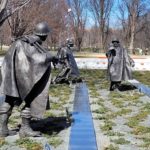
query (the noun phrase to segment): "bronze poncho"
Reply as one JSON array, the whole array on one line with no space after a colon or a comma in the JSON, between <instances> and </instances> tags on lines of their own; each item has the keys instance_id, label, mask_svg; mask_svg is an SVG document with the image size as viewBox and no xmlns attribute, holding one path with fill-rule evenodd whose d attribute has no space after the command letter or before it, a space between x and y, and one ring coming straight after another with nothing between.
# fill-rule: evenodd
<instances>
[{"instance_id":1,"label":"bronze poncho","mask_svg":"<svg viewBox=\"0 0 150 150\"><path fill-rule=\"evenodd\" d=\"M58 55L58 57L60 61L64 66L63 65L64 68L67 67L71 69L70 75L68 76L73 77L79 77L80 75L78 67L74 57L71 49L67 47L62 47L64 48L61 48L57 55Z\"/></svg>"},{"instance_id":2,"label":"bronze poncho","mask_svg":"<svg viewBox=\"0 0 150 150\"><path fill-rule=\"evenodd\" d=\"M128 51L120 46L118 47L113 49L109 49L109 50L106 55L107 55L108 59L108 74L110 81L119 81L132 79L132 73L131 66L134 62L130 57L127 52Z\"/></svg>"},{"instance_id":3,"label":"bronze poncho","mask_svg":"<svg viewBox=\"0 0 150 150\"><path fill-rule=\"evenodd\" d=\"M32 36L26 36L15 41L10 47L6 55L2 64L1 72L2 76L1 92L2 94L20 98L20 100L24 100L28 98L30 100L34 103L33 107L37 109L39 111L34 110L32 111L34 117L42 117L42 114L38 114L39 112L42 113L45 108L41 110L40 106L45 107L46 107L46 104L44 104L48 101L44 99L48 97L48 86L50 74L51 66L51 57L50 53L43 48L42 47L39 43L39 37L38 37L34 35ZM46 92L45 90L46 87Z\"/></svg>"}]
</instances>

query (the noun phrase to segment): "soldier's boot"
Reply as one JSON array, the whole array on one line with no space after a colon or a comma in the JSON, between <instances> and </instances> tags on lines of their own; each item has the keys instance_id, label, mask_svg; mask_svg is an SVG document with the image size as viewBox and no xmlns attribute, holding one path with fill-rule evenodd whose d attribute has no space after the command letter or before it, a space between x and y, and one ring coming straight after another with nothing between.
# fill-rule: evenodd
<instances>
[{"instance_id":1,"label":"soldier's boot","mask_svg":"<svg viewBox=\"0 0 150 150\"><path fill-rule=\"evenodd\" d=\"M120 91L121 87L121 82L116 82L115 86L116 86L117 91Z\"/></svg>"},{"instance_id":2,"label":"soldier's boot","mask_svg":"<svg viewBox=\"0 0 150 150\"><path fill-rule=\"evenodd\" d=\"M21 127L19 132L19 136L22 138L29 137L37 137L41 136L41 133L38 131L33 131L33 130L30 125L31 115L30 108L27 108L27 107L21 112L22 122Z\"/></svg>"},{"instance_id":3,"label":"soldier's boot","mask_svg":"<svg viewBox=\"0 0 150 150\"><path fill-rule=\"evenodd\" d=\"M121 82L111 82L110 87L110 91L119 91L120 90Z\"/></svg>"},{"instance_id":4,"label":"soldier's boot","mask_svg":"<svg viewBox=\"0 0 150 150\"><path fill-rule=\"evenodd\" d=\"M12 112L12 108L8 103L4 102L0 107L0 137L5 137L9 135L14 135L17 133L14 131L10 131L8 128L8 121L10 116Z\"/></svg>"},{"instance_id":5,"label":"soldier's boot","mask_svg":"<svg viewBox=\"0 0 150 150\"><path fill-rule=\"evenodd\" d=\"M108 90L113 91L114 91L115 87L115 86L114 82L111 82L110 85L110 89Z\"/></svg>"}]
</instances>

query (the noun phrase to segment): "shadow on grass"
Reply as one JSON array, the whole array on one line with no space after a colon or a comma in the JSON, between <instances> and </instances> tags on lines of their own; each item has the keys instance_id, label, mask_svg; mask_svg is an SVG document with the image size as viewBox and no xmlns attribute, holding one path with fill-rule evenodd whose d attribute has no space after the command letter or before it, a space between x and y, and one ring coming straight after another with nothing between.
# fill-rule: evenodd
<instances>
[{"instance_id":1,"label":"shadow on grass","mask_svg":"<svg viewBox=\"0 0 150 150\"><path fill-rule=\"evenodd\" d=\"M50 117L40 120L33 120L31 121L31 125L32 129L36 131L40 131L40 132L48 135L52 135L54 133L58 133L63 130L69 127L70 127L71 124L68 122L66 117Z\"/></svg>"},{"instance_id":2,"label":"shadow on grass","mask_svg":"<svg viewBox=\"0 0 150 150\"><path fill-rule=\"evenodd\" d=\"M126 91L138 89L136 87L132 85L122 84L119 86L119 91L123 91L121 92Z\"/></svg>"}]
</instances>

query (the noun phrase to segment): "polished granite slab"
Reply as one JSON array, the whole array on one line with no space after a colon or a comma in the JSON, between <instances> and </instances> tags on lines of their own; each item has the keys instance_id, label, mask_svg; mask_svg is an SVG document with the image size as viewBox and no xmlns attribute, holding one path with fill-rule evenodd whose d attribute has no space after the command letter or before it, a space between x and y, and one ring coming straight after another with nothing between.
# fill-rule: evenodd
<instances>
[{"instance_id":1,"label":"polished granite slab","mask_svg":"<svg viewBox=\"0 0 150 150\"><path fill-rule=\"evenodd\" d=\"M97 146L95 132L93 123L92 116L89 103L88 91L87 87L85 83L80 83L80 84L76 86L74 102L74 110L73 115L74 121L72 124L71 129L69 146L69 150L97 150Z\"/></svg>"}]
</instances>

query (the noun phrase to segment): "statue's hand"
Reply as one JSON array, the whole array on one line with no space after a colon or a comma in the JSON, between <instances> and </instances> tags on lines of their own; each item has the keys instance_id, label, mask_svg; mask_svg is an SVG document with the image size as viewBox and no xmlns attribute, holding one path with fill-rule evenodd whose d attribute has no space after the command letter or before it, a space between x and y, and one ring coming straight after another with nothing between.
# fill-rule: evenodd
<instances>
[{"instance_id":1,"label":"statue's hand","mask_svg":"<svg viewBox=\"0 0 150 150\"><path fill-rule=\"evenodd\" d=\"M58 63L59 60L57 56L53 56L52 58L52 62L55 64L59 64Z\"/></svg>"},{"instance_id":2,"label":"statue's hand","mask_svg":"<svg viewBox=\"0 0 150 150\"><path fill-rule=\"evenodd\" d=\"M57 56L53 56L51 60L54 67L56 70L56 65L58 64L59 60Z\"/></svg>"},{"instance_id":3,"label":"statue's hand","mask_svg":"<svg viewBox=\"0 0 150 150\"><path fill-rule=\"evenodd\" d=\"M135 62L131 63L131 67L135 67L135 63L133 63Z\"/></svg>"}]
</instances>

